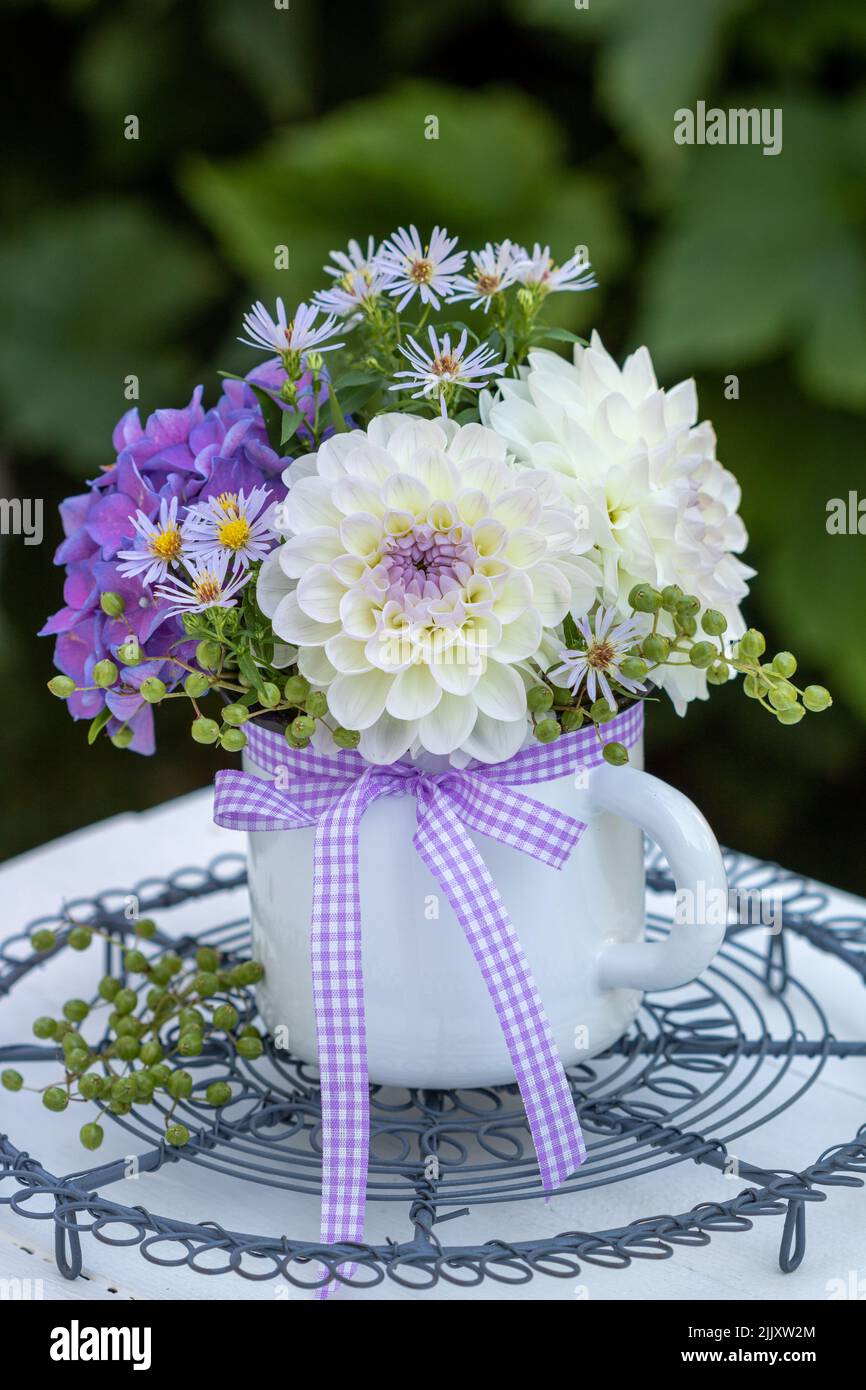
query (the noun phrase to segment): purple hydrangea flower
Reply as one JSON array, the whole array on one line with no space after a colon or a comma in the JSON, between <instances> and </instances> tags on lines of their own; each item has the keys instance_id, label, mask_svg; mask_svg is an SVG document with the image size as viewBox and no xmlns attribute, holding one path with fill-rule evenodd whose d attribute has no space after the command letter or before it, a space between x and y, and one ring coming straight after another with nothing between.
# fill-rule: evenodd
<instances>
[{"instance_id":1,"label":"purple hydrangea flower","mask_svg":"<svg viewBox=\"0 0 866 1390\"><path fill-rule=\"evenodd\" d=\"M142 426L136 408L123 415L112 435L117 458L88 484L88 490L60 504L64 536L54 560L65 568L64 606L48 620L39 635L55 635L55 666L79 685L90 685L94 664L105 657L116 661L121 670L122 695L97 689L73 694L66 703L73 718L91 720L107 706L112 713L106 731L112 735L125 723L133 730L132 750L149 755L155 748L153 709L136 693L144 677L156 675L171 689L186 675L171 657L189 662L196 644L186 640L180 616L168 616L172 605L136 576L122 576L117 565L118 552L131 547L135 533L131 519L139 509L152 519L158 515L162 502L177 498L180 517L191 504L225 492L248 493L265 485L277 502L287 493L280 476L289 461L270 448L258 398L246 381L226 380L217 406L205 412L199 386L186 408L156 410ZM270 392L277 392L286 376L277 360L256 368L248 380ZM149 659L136 666L124 666L117 651L134 634ZM122 619L113 619L102 612L100 595L110 591L120 593L127 604ZM309 376L299 382L300 408L310 422L316 409ZM298 434L311 437L306 424Z\"/></svg>"}]
</instances>

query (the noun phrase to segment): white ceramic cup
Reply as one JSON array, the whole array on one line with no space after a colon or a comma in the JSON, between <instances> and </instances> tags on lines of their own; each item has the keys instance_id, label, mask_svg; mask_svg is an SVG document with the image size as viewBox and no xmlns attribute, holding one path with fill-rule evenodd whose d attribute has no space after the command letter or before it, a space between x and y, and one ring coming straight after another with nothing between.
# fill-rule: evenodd
<instances>
[{"instance_id":1,"label":"white ceramic cup","mask_svg":"<svg viewBox=\"0 0 866 1390\"><path fill-rule=\"evenodd\" d=\"M724 921L707 907L727 892L721 850L703 816L681 793L642 770L642 741L632 748L628 767L607 766L520 789L526 795L587 822L587 830L561 871L481 834L471 834L497 886L523 946L564 1063L572 1064L602 1052L627 1030L639 1007L643 991L673 989L695 978L712 961L724 934ZM416 825L414 796L380 798L365 812L360 833L360 880L368 1058L371 1082L435 1089L512 1083L514 1074L494 1008L464 933L445 896L411 844ZM313 828L249 835L249 869L254 955L266 968L257 999L266 1025L296 1057L315 1063L317 1048L309 947L314 833ZM644 831L664 851L680 893L678 919L663 942L645 943ZM245 755L246 770L270 777ZM423 765L433 772L445 762L427 757Z\"/></svg>"}]
</instances>

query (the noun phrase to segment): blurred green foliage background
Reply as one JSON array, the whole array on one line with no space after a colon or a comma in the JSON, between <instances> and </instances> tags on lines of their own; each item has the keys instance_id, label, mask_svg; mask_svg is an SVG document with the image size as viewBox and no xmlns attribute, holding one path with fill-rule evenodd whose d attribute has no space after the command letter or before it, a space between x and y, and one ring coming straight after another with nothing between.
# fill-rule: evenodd
<instances>
[{"instance_id":1,"label":"blurred green foliage background","mask_svg":"<svg viewBox=\"0 0 866 1390\"><path fill-rule=\"evenodd\" d=\"M593 294L558 297L559 321L581 331L595 325L617 354L648 342L665 385L695 372L703 411L718 428L720 457L740 478L757 580L748 615L776 647L794 648L805 676L834 688L834 710L789 730L726 688L680 722L665 705L651 714L649 763L700 803L723 841L864 892L866 864L859 850L866 714L866 536L827 536L826 502L863 484L866 395L866 8L860 0L596 0L447 0L411 7L402 1L246 0L6 0L2 18L6 56L0 259L0 495L45 498L46 543L26 548L18 537L0 540L3 803L2 852L9 855L85 822L159 801L209 781L215 762L168 713L162 720L160 756L147 762L86 741L45 689L52 653L33 633L60 601L60 575L49 562L59 534L55 503L111 459L110 428L125 408L124 377L140 377L142 411L184 403L198 380L214 400L218 368L249 365L235 339L241 311L253 297L299 299L321 285L324 256L352 235L387 234L397 223L444 224L468 246L504 236L550 242L560 258L586 243L601 285ZM783 153L766 158L758 147L679 147L673 141L674 111L696 103L783 109ZM274 270L275 245L289 246L290 270ZM739 399L725 399L724 379L738 376ZM429 115L439 119L439 140L424 137ZM139 139L125 139L128 115L138 117Z\"/></svg>"}]
</instances>

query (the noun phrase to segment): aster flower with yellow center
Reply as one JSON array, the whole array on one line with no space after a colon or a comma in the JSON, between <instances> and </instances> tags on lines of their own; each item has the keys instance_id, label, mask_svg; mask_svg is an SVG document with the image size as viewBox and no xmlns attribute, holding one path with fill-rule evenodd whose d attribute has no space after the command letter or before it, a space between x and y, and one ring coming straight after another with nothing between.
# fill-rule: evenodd
<instances>
[{"instance_id":1,"label":"aster flower with yellow center","mask_svg":"<svg viewBox=\"0 0 866 1390\"><path fill-rule=\"evenodd\" d=\"M178 498L162 499L157 519L152 521L141 509L129 518L135 534L134 549L118 551L119 573L125 577L139 577L145 585L167 578L170 569L175 568L191 552L187 524L178 524Z\"/></svg>"},{"instance_id":2,"label":"aster flower with yellow center","mask_svg":"<svg viewBox=\"0 0 866 1390\"><path fill-rule=\"evenodd\" d=\"M271 493L266 487L254 489L247 497L243 492L218 494L191 508L188 520L189 546L192 555L204 560L223 555L239 570L247 569L251 563L264 558L272 547L276 538L266 521L266 510Z\"/></svg>"},{"instance_id":3,"label":"aster flower with yellow center","mask_svg":"<svg viewBox=\"0 0 866 1390\"><path fill-rule=\"evenodd\" d=\"M227 551L208 558L190 558L186 563L187 579L173 575L166 584L157 586L155 591L158 598L173 605L165 616L187 613L199 613L213 607L228 608L235 606L237 593L243 588L249 577L249 571L239 569L228 575L230 559Z\"/></svg>"},{"instance_id":4,"label":"aster flower with yellow center","mask_svg":"<svg viewBox=\"0 0 866 1390\"><path fill-rule=\"evenodd\" d=\"M511 241L506 240L494 246L490 241L482 250L470 253L474 273L467 275L462 274L456 277L454 283L455 292L450 295L448 303L471 300L470 309L481 308L486 315L496 295L504 292L516 279Z\"/></svg>"},{"instance_id":5,"label":"aster flower with yellow center","mask_svg":"<svg viewBox=\"0 0 866 1390\"><path fill-rule=\"evenodd\" d=\"M493 349L485 344L466 354L467 334L464 330L456 346L452 347L450 334L444 333L440 344L434 329L430 326L429 335L432 353L426 352L413 337L408 336L408 347L400 346L400 352L409 361L411 370L395 372L396 383L390 387L390 391L400 391L412 386L418 387L412 398L431 397L438 400L441 413L446 416L449 398L457 388L476 390L483 388L487 375L502 372L501 362Z\"/></svg>"},{"instance_id":6,"label":"aster flower with yellow center","mask_svg":"<svg viewBox=\"0 0 866 1390\"><path fill-rule=\"evenodd\" d=\"M391 277L389 291L392 297L399 299L397 308L400 313L418 291L423 304L439 309L441 297L447 299L453 290L457 273L462 270L466 257L466 252L454 252L458 238L448 238L447 230L434 227L428 247L422 245L417 228L413 225L409 229L399 228L382 246L379 258L381 269Z\"/></svg>"},{"instance_id":7,"label":"aster flower with yellow center","mask_svg":"<svg viewBox=\"0 0 866 1390\"><path fill-rule=\"evenodd\" d=\"M618 707L610 684L611 680L632 694L645 693L646 686L622 673L621 665L628 653L646 634L646 623L640 620L630 619L616 623L617 609L613 606L606 608L600 606L591 621L584 617L578 621L577 628L585 643L585 650L562 650L559 655L563 663L547 674L553 683L571 689L576 695L584 681L591 702L602 696L615 711Z\"/></svg>"}]
</instances>

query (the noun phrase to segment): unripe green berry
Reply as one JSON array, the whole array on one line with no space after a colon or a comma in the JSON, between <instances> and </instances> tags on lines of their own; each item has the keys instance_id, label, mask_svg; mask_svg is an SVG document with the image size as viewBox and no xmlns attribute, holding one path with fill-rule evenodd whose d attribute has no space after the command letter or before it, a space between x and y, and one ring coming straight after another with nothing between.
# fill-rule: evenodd
<instances>
[{"instance_id":1,"label":"unripe green berry","mask_svg":"<svg viewBox=\"0 0 866 1390\"><path fill-rule=\"evenodd\" d=\"M40 1016L34 1022L32 1026L32 1031L37 1038L44 1039L50 1039L56 1037L58 1025L54 1018L46 1016Z\"/></svg>"},{"instance_id":2,"label":"unripe green berry","mask_svg":"<svg viewBox=\"0 0 866 1390\"><path fill-rule=\"evenodd\" d=\"M211 640L205 640L198 643L195 654L197 664L204 670L216 671L220 667L221 655L221 648L219 644Z\"/></svg>"},{"instance_id":3,"label":"unripe green berry","mask_svg":"<svg viewBox=\"0 0 866 1390\"><path fill-rule=\"evenodd\" d=\"M260 982L264 977L265 971L263 966L260 962L254 961L244 961L237 969L237 977L241 985L245 987Z\"/></svg>"},{"instance_id":4,"label":"unripe green berry","mask_svg":"<svg viewBox=\"0 0 866 1390\"><path fill-rule=\"evenodd\" d=\"M219 981L216 974L211 971L200 971L195 976L192 983L195 991L202 997L207 997L217 993L219 986Z\"/></svg>"},{"instance_id":5,"label":"unripe green berry","mask_svg":"<svg viewBox=\"0 0 866 1390\"><path fill-rule=\"evenodd\" d=\"M190 1057L200 1055L203 1049L203 1038L200 1032L189 1031L181 1033L177 1046L177 1050L181 1056Z\"/></svg>"},{"instance_id":6,"label":"unripe green berry","mask_svg":"<svg viewBox=\"0 0 866 1390\"><path fill-rule=\"evenodd\" d=\"M217 1007L213 1015L213 1026L221 1030L230 1031L236 1027L239 1020L239 1015L237 1009L233 1006L229 1004L224 1004Z\"/></svg>"},{"instance_id":7,"label":"unripe green berry","mask_svg":"<svg viewBox=\"0 0 866 1390\"><path fill-rule=\"evenodd\" d=\"M85 1148L92 1151L98 1149L102 1144L104 1137L104 1132L100 1125L94 1122L84 1124L80 1130L80 1141Z\"/></svg>"},{"instance_id":8,"label":"unripe green berry","mask_svg":"<svg viewBox=\"0 0 866 1390\"><path fill-rule=\"evenodd\" d=\"M797 701L797 691L788 681L782 681L770 688L767 699L776 711L791 708Z\"/></svg>"},{"instance_id":9,"label":"unripe green berry","mask_svg":"<svg viewBox=\"0 0 866 1390\"><path fill-rule=\"evenodd\" d=\"M577 730L582 727L585 717L583 709L570 708L563 711L561 718L561 725L564 732L569 733Z\"/></svg>"},{"instance_id":10,"label":"unripe green berry","mask_svg":"<svg viewBox=\"0 0 866 1390\"><path fill-rule=\"evenodd\" d=\"M92 676L93 683L100 688L109 688L116 683L119 674L118 669L114 662L109 659L103 659L96 663L93 669Z\"/></svg>"},{"instance_id":11,"label":"unripe green berry","mask_svg":"<svg viewBox=\"0 0 866 1390\"><path fill-rule=\"evenodd\" d=\"M626 679L641 682L647 673L647 666L645 661L641 657L635 656L627 656L620 663L620 670L622 674Z\"/></svg>"},{"instance_id":12,"label":"unripe green berry","mask_svg":"<svg viewBox=\"0 0 866 1390\"><path fill-rule=\"evenodd\" d=\"M216 1081L209 1084L206 1089L206 1098L208 1103L216 1107L221 1107L228 1103L231 1099L232 1095L231 1087L227 1082L221 1081Z\"/></svg>"},{"instance_id":13,"label":"unripe green berry","mask_svg":"<svg viewBox=\"0 0 866 1390\"><path fill-rule=\"evenodd\" d=\"M156 676L148 676L141 684L139 688L139 692L144 700L151 704L157 704L163 700L167 692L167 688L164 682Z\"/></svg>"},{"instance_id":14,"label":"unripe green berry","mask_svg":"<svg viewBox=\"0 0 866 1390\"><path fill-rule=\"evenodd\" d=\"M108 1084L107 1079L89 1071L87 1074L80 1076L77 1085L78 1093L86 1100L94 1100L99 1098L105 1093Z\"/></svg>"},{"instance_id":15,"label":"unripe green berry","mask_svg":"<svg viewBox=\"0 0 866 1390\"><path fill-rule=\"evenodd\" d=\"M172 1070L166 1063L158 1063L150 1067L148 1073L155 1087L165 1087L173 1074Z\"/></svg>"},{"instance_id":16,"label":"unripe green berry","mask_svg":"<svg viewBox=\"0 0 866 1390\"><path fill-rule=\"evenodd\" d=\"M805 715L806 711L802 704L798 703L778 710L776 716L779 722L784 725L796 725Z\"/></svg>"},{"instance_id":17,"label":"unripe green berry","mask_svg":"<svg viewBox=\"0 0 866 1390\"><path fill-rule=\"evenodd\" d=\"M297 674L288 678L284 686L284 697L287 702L298 707L303 703L310 692L310 685L304 676Z\"/></svg>"},{"instance_id":18,"label":"unripe green berry","mask_svg":"<svg viewBox=\"0 0 866 1390\"><path fill-rule=\"evenodd\" d=\"M147 1072L139 1070L133 1073L132 1077L135 1088L135 1100L141 1103L148 1104L152 1101L155 1088L154 1082Z\"/></svg>"},{"instance_id":19,"label":"unripe green berry","mask_svg":"<svg viewBox=\"0 0 866 1390\"><path fill-rule=\"evenodd\" d=\"M697 620L693 615L685 613L678 612L674 618L675 623L678 633L687 637L694 637L697 632Z\"/></svg>"},{"instance_id":20,"label":"unripe green berry","mask_svg":"<svg viewBox=\"0 0 866 1390\"><path fill-rule=\"evenodd\" d=\"M709 635L714 636L718 636L722 634L726 631L728 624L727 619L723 613L718 610L712 609L707 609L702 616L701 621L701 625L704 631Z\"/></svg>"},{"instance_id":21,"label":"unripe green berry","mask_svg":"<svg viewBox=\"0 0 866 1390\"><path fill-rule=\"evenodd\" d=\"M124 1061L132 1061L138 1058L140 1051L140 1044L134 1036L128 1035L124 1035L119 1037L115 1045L115 1050L118 1056Z\"/></svg>"},{"instance_id":22,"label":"unripe green berry","mask_svg":"<svg viewBox=\"0 0 866 1390\"><path fill-rule=\"evenodd\" d=\"M220 952L213 947L209 946L198 947L195 953L195 962L200 971L215 971L219 968L220 962Z\"/></svg>"},{"instance_id":23,"label":"unripe green berry","mask_svg":"<svg viewBox=\"0 0 866 1390\"><path fill-rule=\"evenodd\" d=\"M552 690L544 685L535 685L528 690L526 699L528 709L534 713L542 713L550 709L555 701Z\"/></svg>"},{"instance_id":24,"label":"unripe green berry","mask_svg":"<svg viewBox=\"0 0 866 1390\"><path fill-rule=\"evenodd\" d=\"M605 761L614 766L621 766L625 764L629 761L629 756L627 748L620 742L612 741L604 745L603 752L603 756Z\"/></svg>"},{"instance_id":25,"label":"unripe green berry","mask_svg":"<svg viewBox=\"0 0 866 1390\"><path fill-rule=\"evenodd\" d=\"M249 1036L243 1036L237 1040L236 1047L238 1054L245 1059L250 1060L255 1060L261 1056L264 1050L262 1042L260 1038Z\"/></svg>"},{"instance_id":26,"label":"unripe green berry","mask_svg":"<svg viewBox=\"0 0 866 1390\"><path fill-rule=\"evenodd\" d=\"M0 1084L2 1084L3 1088L11 1092L17 1092L21 1090L24 1084L23 1076L17 1071L13 1069L4 1069L0 1075Z\"/></svg>"},{"instance_id":27,"label":"unripe green berry","mask_svg":"<svg viewBox=\"0 0 866 1390\"><path fill-rule=\"evenodd\" d=\"M130 1104L135 1098L135 1084L131 1076L116 1078L111 1085L110 1094L112 1100L122 1104Z\"/></svg>"},{"instance_id":28,"label":"unripe green berry","mask_svg":"<svg viewBox=\"0 0 866 1390\"><path fill-rule=\"evenodd\" d=\"M68 1095L66 1091L56 1086L52 1086L43 1092L42 1099L43 1105L50 1111L59 1113L65 1110L68 1104Z\"/></svg>"},{"instance_id":29,"label":"unripe green berry","mask_svg":"<svg viewBox=\"0 0 866 1390\"><path fill-rule=\"evenodd\" d=\"M305 706L308 715L315 718L320 718L328 713L328 708L327 697L323 691L312 691L307 698Z\"/></svg>"},{"instance_id":30,"label":"unripe green berry","mask_svg":"<svg viewBox=\"0 0 866 1390\"><path fill-rule=\"evenodd\" d=\"M700 599L696 595L690 594L685 594L679 601L676 606L676 612L677 616L687 616L696 617L701 607Z\"/></svg>"},{"instance_id":31,"label":"unripe green berry","mask_svg":"<svg viewBox=\"0 0 866 1390\"><path fill-rule=\"evenodd\" d=\"M142 1063L148 1066L154 1065L162 1060L164 1055L164 1050L162 1045L159 1041L154 1039L146 1042L141 1045L140 1056Z\"/></svg>"},{"instance_id":32,"label":"unripe green berry","mask_svg":"<svg viewBox=\"0 0 866 1390\"><path fill-rule=\"evenodd\" d=\"M768 682L761 676L750 673L744 677L743 686L744 693L750 698L761 698L766 692L768 688Z\"/></svg>"},{"instance_id":33,"label":"unripe green berry","mask_svg":"<svg viewBox=\"0 0 866 1390\"><path fill-rule=\"evenodd\" d=\"M168 1126L166 1130L166 1140L168 1144L174 1147L182 1147L188 1143L190 1136L190 1132L184 1124L176 1122Z\"/></svg>"},{"instance_id":34,"label":"unripe green berry","mask_svg":"<svg viewBox=\"0 0 866 1390\"><path fill-rule=\"evenodd\" d=\"M126 603L122 595L114 591L107 591L102 594L100 598L100 605L103 612L108 616L112 618L117 618L121 616L125 610Z\"/></svg>"},{"instance_id":35,"label":"unripe green berry","mask_svg":"<svg viewBox=\"0 0 866 1390\"><path fill-rule=\"evenodd\" d=\"M131 973L144 974L148 972L149 968L149 963L145 955L140 950L134 949L128 949L124 955L124 963L127 970Z\"/></svg>"},{"instance_id":36,"label":"unripe green berry","mask_svg":"<svg viewBox=\"0 0 866 1390\"><path fill-rule=\"evenodd\" d=\"M559 737L562 731L559 722L553 718L549 718L541 721L535 726L534 733L539 742L544 743L551 743Z\"/></svg>"},{"instance_id":37,"label":"unripe green berry","mask_svg":"<svg viewBox=\"0 0 866 1390\"><path fill-rule=\"evenodd\" d=\"M797 669L797 663L796 659L792 653L787 651L783 651L776 654L772 662L772 670L783 677L788 678L794 675Z\"/></svg>"},{"instance_id":38,"label":"unripe green berry","mask_svg":"<svg viewBox=\"0 0 866 1390\"><path fill-rule=\"evenodd\" d=\"M220 731L218 724L212 719L201 716L195 719L192 724L191 733L193 740L200 744L207 745L214 744L219 737Z\"/></svg>"},{"instance_id":39,"label":"unripe green berry","mask_svg":"<svg viewBox=\"0 0 866 1390\"><path fill-rule=\"evenodd\" d=\"M673 584L664 587L661 592L662 606L668 612L673 613L676 609L678 605L685 597L684 592L680 586Z\"/></svg>"},{"instance_id":40,"label":"unripe green berry","mask_svg":"<svg viewBox=\"0 0 866 1390\"><path fill-rule=\"evenodd\" d=\"M628 596L628 602L635 611L656 614L662 605L662 594L649 584L638 584L633 587Z\"/></svg>"},{"instance_id":41,"label":"unripe green berry","mask_svg":"<svg viewBox=\"0 0 866 1390\"><path fill-rule=\"evenodd\" d=\"M135 933L139 938L146 939L152 939L156 934L158 929L155 920L148 918L144 918L137 921L135 928Z\"/></svg>"},{"instance_id":42,"label":"unripe green berry","mask_svg":"<svg viewBox=\"0 0 866 1390\"><path fill-rule=\"evenodd\" d=\"M248 720L249 716L249 710L245 705L237 703L226 705L222 712L223 721L227 724L234 726L240 726Z\"/></svg>"},{"instance_id":43,"label":"unripe green berry","mask_svg":"<svg viewBox=\"0 0 866 1390\"><path fill-rule=\"evenodd\" d=\"M717 648L710 642L701 641L693 644L689 652L689 657L692 665L699 669L707 669L713 662L717 654Z\"/></svg>"},{"instance_id":44,"label":"unripe green berry","mask_svg":"<svg viewBox=\"0 0 866 1390\"><path fill-rule=\"evenodd\" d=\"M118 749L124 749L129 747L132 743L134 739L134 732L128 725L124 725L115 732L110 738L111 743Z\"/></svg>"},{"instance_id":45,"label":"unripe green berry","mask_svg":"<svg viewBox=\"0 0 866 1390\"><path fill-rule=\"evenodd\" d=\"M72 1023L78 1023L86 1019L90 1011L89 1006L84 1000L75 998L67 1001L63 1006L63 1013L65 1018Z\"/></svg>"},{"instance_id":46,"label":"unripe green berry","mask_svg":"<svg viewBox=\"0 0 866 1390\"><path fill-rule=\"evenodd\" d=\"M115 1115L125 1115L129 1113L131 1109L131 1102L124 1102L114 1099L110 1099L108 1106L110 1112Z\"/></svg>"},{"instance_id":47,"label":"unripe green berry","mask_svg":"<svg viewBox=\"0 0 866 1390\"><path fill-rule=\"evenodd\" d=\"M56 933L48 929L39 929L34 932L31 937L31 943L34 949L39 952L44 952L52 949L56 944Z\"/></svg>"},{"instance_id":48,"label":"unripe green berry","mask_svg":"<svg viewBox=\"0 0 866 1390\"><path fill-rule=\"evenodd\" d=\"M138 1039L147 1026L131 1015L120 1015L115 1017L114 1030L118 1037L127 1036Z\"/></svg>"},{"instance_id":49,"label":"unripe green berry","mask_svg":"<svg viewBox=\"0 0 866 1390\"><path fill-rule=\"evenodd\" d=\"M670 640L661 634L650 634L642 640L641 649L644 658L654 664L666 661L670 652Z\"/></svg>"},{"instance_id":50,"label":"unripe green berry","mask_svg":"<svg viewBox=\"0 0 866 1390\"><path fill-rule=\"evenodd\" d=\"M88 948L92 941L92 933L91 929L81 926L76 926L70 931L67 939L70 947L77 951L82 951Z\"/></svg>"},{"instance_id":51,"label":"unripe green berry","mask_svg":"<svg viewBox=\"0 0 866 1390\"><path fill-rule=\"evenodd\" d=\"M176 1070L171 1073L167 1083L168 1092L175 1099L184 1099L190 1097L193 1086L193 1078L189 1072L182 1070Z\"/></svg>"},{"instance_id":52,"label":"unripe green berry","mask_svg":"<svg viewBox=\"0 0 866 1390\"><path fill-rule=\"evenodd\" d=\"M210 682L207 676L200 672L192 672L186 676L183 685L185 693L192 699L196 700L204 696L210 688Z\"/></svg>"},{"instance_id":53,"label":"unripe green berry","mask_svg":"<svg viewBox=\"0 0 866 1390\"><path fill-rule=\"evenodd\" d=\"M590 713L593 720L597 723L605 723L614 718L616 713L606 699L600 698L593 703L590 709Z\"/></svg>"},{"instance_id":54,"label":"unripe green berry","mask_svg":"<svg viewBox=\"0 0 866 1390\"><path fill-rule=\"evenodd\" d=\"M204 1015L197 1009L191 1007L187 1007L182 1009L179 1015L179 1023L182 1030L192 1029L203 1030L206 1022Z\"/></svg>"},{"instance_id":55,"label":"unripe green berry","mask_svg":"<svg viewBox=\"0 0 866 1390\"><path fill-rule=\"evenodd\" d=\"M137 638L132 637L118 647L117 654L119 659L124 666L131 667L140 664L143 658L141 648Z\"/></svg>"},{"instance_id":56,"label":"unripe green berry","mask_svg":"<svg viewBox=\"0 0 866 1390\"><path fill-rule=\"evenodd\" d=\"M261 704L266 708L275 708L281 701L281 693L279 687L272 682L265 682L262 687L259 696Z\"/></svg>"},{"instance_id":57,"label":"unripe green berry","mask_svg":"<svg viewBox=\"0 0 866 1390\"><path fill-rule=\"evenodd\" d=\"M729 669L725 661L717 660L710 667L707 671L707 679L710 684L719 686L726 684L729 677Z\"/></svg>"},{"instance_id":58,"label":"unripe green berry","mask_svg":"<svg viewBox=\"0 0 866 1390\"><path fill-rule=\"evenodd\" d=\"M744 659L758 659L766 649L766 642L762 633L755 629L751 628L739 639L738 652Z\"/></svg>"},{"instance_id":59,"label":"unripe green berry","mask_svg":"<svg viewBox=\"0 0 866 1390\"><path fill-rule=\"evenodd\" d=\"M64 675L56 675L47 684L50 692L57 697L61 699L66 699L75 691L76 687L75 681L69 677Z\"/></svg>"},{"instance_id":60,"label":"unripe green berry","mask_svg":"<svg viewBox=\"0 0 866 1390\"><path fill-rule=\"evenodd\" d=\"M126 1015L131 1013L138 1003L137 994L131 988L122 988L115 996L113 1001L115 1011L120 1015Z\"/></svg>"},{"instance_id":61,"label":"unripe green berry","mask_svg":"<svg viewBox=\"0 0 866 1390\"><path fill-rule=\"evenodd\" d=\"M315 719L306 715L299 715L292 722L290 726L292 732L295 738L301 740L309 739L315 731L316 725Z\"/></svg>"},{"instance_id":62,"label":"unripe green berry","mask_svg":"<svg viewBox=\"0 0 866 1390\"><path fill-rule=\"evenodd\" d=\"M830 707L833 702L830 693L825 687L818 685L810 685L805 688L803 695L803 702L807 710L814 712L820 712Z\"/></svg>"},{"instance_id":63,"label":"unripe green berry","mask_svg":"<svg viewBox=\"0 0 866 1390\"><path fill-rule=\"evenodd\" d=\"M346 749L356 749L360 741L360 735L359 731L346 729L338 726L333 732L333 738L338 747Z\"/></svg>"},{"instance_id":64,"label":"unripe green berry","mask_svg":"<svg viewBox=\"0 0 866 1390\"><path fill-rule=\"evenodd\" d=\"M247 735L241 728L230 727L221 731L220 738L220 745L226 751L232 753L240 752L247 744Z\"/></svg>"},{"instance_id":65,"label":"unripe green berry","mask_svg":"<svg viewBox=\"0 0 866 1390\"><path fill-rule=\"evenodd\" d=\"M105 1000L109 1002L113 1001L121 988L121 982L112 976L105 976L100 982L98 988L99 995Z\"/></svg>"}]
</instances>

